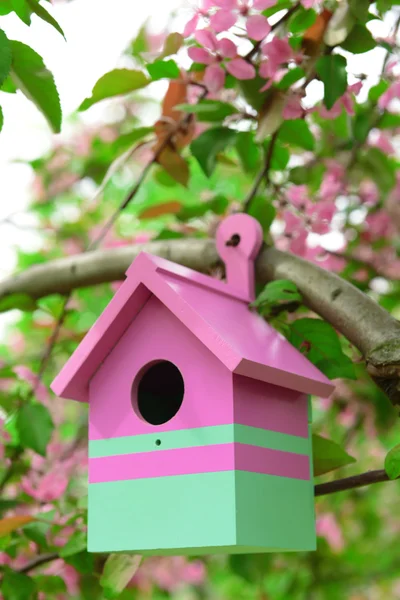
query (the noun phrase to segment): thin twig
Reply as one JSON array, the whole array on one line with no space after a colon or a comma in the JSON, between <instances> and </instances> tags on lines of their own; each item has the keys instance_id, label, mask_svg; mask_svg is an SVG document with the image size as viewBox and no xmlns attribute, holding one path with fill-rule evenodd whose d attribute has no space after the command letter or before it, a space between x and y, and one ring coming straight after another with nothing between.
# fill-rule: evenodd
<instances>
[{"instance_id":1,"label":"thin twig","mask_svg":"<svg viewBox=\"0 0 400 600\"><path fill-rule=\"evenodd\" d=\"M247 213L252 201L257 194L259 190L261 184L264 179L267 184L269 183L269 173L276 141L278 136L279 130L278 130L272 135L271 139L266 156L265 162L262 168L258 174L255 181L244 202L243 211Z\"/></svg>"},{"instance_id":2,"label":"thin twig","mask_svg":"<svg viewBox=\"0 0 400 600\"><path fill-rule=\"evenodd\" d=\"M37 567L60 558L59 554L55 552L51 552L53 553L48 553L39 555L27 563L22 567L15 569L16 572L21 573L27 573Z\"/></svg>"},{"instance_id":3,"label":"thin twig","mask_svg":"<svg viewBox=\"0 0 400 600\"><path fill-rule=\"evenodd\" d=\"M373 470L357 475L329 482L316 485L315 488L315 496L321 496L366 486L373 484L389 481L391 481L384 470Z\"/></svg>"}]
</instances>

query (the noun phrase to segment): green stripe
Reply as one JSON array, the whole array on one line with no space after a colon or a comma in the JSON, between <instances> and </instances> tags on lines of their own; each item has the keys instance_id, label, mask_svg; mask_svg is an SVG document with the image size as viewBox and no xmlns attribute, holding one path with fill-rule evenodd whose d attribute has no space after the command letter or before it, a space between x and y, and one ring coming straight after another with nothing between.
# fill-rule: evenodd
<instances>
[{"instance_id":1,"label":"green stripe","mask_svg":"<svg viewBox=\"0 0 400 600\"><path fill-rule=\"evenodd\" d=\"M246 472L228 471L217 473L209 473L91 484L89 486L89 509L88 548L90 552L134 552L159 555L226 553L266 552L289 550L309 551L315 549L315 529L313 505L313 482Z\"/></svg>"},{"instance_id":2,"label":"green stripe","mask_svg":"<svg viewBox=\"0 0 400 600\"><path fill-rule=\"evenodd\" d=\"M236 442L261 447L308 455L310 450L310 444L308 439L273 431L237 424L224 425L139 435L132 436L89 441L89 458L97 458L115 455L130 454L153 451L160 451L173 449L231 443Z\"/></svg>"}]
</instances>

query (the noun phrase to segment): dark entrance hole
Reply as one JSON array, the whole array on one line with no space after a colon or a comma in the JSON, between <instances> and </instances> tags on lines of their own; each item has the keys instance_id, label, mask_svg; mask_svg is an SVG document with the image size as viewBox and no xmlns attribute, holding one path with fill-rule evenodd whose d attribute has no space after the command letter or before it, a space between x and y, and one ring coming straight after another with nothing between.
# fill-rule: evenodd
<instances>
[{"instance_id":1,"label":"dark entrance hole","mask_svg":"<svg viewBox=\"0 0 400 600\"><path fill-rule=\"evenodd\" d=\"M178 368L172 363L168 361L162 361L154 364L146 370L139 380L136 388L137 392L137 409L143 419L153 425L160 425L165 423L172 419L177 413L181 407L184 395L184 382L181 374Z\"/></svg>"}]
</instances>

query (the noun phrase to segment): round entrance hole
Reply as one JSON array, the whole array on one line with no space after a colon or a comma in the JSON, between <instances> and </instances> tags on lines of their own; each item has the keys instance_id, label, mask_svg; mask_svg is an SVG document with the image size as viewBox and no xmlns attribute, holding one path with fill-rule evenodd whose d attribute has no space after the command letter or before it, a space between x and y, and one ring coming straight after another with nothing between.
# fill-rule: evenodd
<instances>
[{"instance_id":1,"label":"round entrance hole","mask_svg":"<svg viewBox=\"0 0 400 600\"><path fill-rule=\"evenodd\" d=\"M172 419L177 413L182 405L184 394L184 383L183 378L179 370L172 362L166 361L161 361L153 364L143 371L134 387L136 397L133 400L141 417L147 422L153 425L160 425L165 423Z\"/></svg>"}]
</instances>

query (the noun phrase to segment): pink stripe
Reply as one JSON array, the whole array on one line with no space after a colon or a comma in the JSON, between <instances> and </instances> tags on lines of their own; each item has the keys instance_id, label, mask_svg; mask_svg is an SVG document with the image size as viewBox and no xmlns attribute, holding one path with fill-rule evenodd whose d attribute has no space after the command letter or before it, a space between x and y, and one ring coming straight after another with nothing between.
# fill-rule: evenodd
<instances>
[{"instance_id":1,"label":"pink stripe","mask_svg":"<svg viewBox=\"0 0 400 600\"><path fill-rule=\"evenodd\" d=\"M94 483L189 474L235 470L240 470L306 480L310 478L308 456L236 443L177 449L89 459L89 482Z\"/></svg>"}]
</instances>

